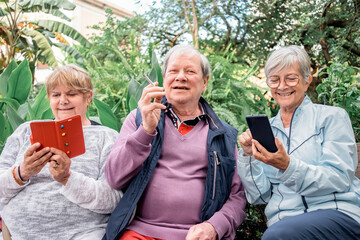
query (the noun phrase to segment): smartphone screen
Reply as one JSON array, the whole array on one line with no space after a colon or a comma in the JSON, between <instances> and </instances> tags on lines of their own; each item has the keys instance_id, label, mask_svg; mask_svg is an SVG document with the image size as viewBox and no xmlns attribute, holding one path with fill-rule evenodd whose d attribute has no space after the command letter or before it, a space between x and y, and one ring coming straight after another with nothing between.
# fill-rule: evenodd
<instances>
[{"instance_id":1,"label":"smartphone screen","mask_svg":"<svg viewBox=\"0 0 360 240\"><path fill-rule=\"evenodd\" d=\"M267 151L271 152L273 153L277 151L277 148L275 144L275 140L274 137L268 117L264 114L259 114L261 115L250 115L246 116L246 120L253 138L254 139L258 141L261 145L267 149Z\"/></svg>"}]
</instances>

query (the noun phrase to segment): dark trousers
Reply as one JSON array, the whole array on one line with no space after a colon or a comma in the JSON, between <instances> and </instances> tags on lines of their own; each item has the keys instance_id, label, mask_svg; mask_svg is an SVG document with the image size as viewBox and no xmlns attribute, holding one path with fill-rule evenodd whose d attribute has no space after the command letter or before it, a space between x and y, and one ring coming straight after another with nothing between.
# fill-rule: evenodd
<instances>
[{"instance_id":1,"label":"dark trousers","mask_svg":"<svg viewBox=\"0 0 360 240\"><path fill-rule=\"evenodd\" d=\"M286 218L270 226L265 232L261 240L312 240L360 240L360 224L349 216L339 211L333 210L318 210L312 212L304 213L300 215Z\"/></svg>"}]
</instances>

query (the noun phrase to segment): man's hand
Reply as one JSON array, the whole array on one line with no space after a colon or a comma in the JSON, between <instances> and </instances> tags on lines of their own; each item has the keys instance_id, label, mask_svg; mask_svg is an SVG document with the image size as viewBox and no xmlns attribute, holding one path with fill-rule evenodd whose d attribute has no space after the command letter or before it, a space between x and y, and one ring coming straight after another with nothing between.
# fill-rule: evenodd
<instances>
[{"instance_id":1,"label":"man's hand","mask_svg":"<svg viewBox=\"0 0 360 240\"><path fill-rule=\"evenodd\" d=\"M213 225L208 222L203 222L203 223L195 225L190 228L186 237L186 240L216 240L217 238L217 233Z\"/></svg>"},{"instance_id":2,"label":"man's hand","mask_svg":"<svg viewBox=\"0 0 360 240\"><path fill-rule=\"evenodd\" d=\"M149 85L143 89L143 92L141 97L138 103L139 109L141 113L142 119L142 124L144 129L147 133L152 134L154 131L160 119L161 108L162 109L166 109L166 108L162 103L161 105L161 100L162 98L165 94L162 87L157 87L158 83L155 83L155 86Z\"/></svg>"}]
</instances>

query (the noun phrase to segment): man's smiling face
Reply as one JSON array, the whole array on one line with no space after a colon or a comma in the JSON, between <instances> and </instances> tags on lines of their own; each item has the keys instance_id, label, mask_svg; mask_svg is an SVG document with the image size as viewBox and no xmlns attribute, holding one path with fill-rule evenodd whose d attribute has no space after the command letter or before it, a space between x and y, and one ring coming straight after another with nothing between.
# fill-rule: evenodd
<instances>
[{"instance_id":1,"label":"man's smiling face","mask_svg":"<svg viewBox=\"0 0 360 240\"><path fill-rule=\"evenodd\" d=\"M197 103L199 100L202 92L206 90L207 82L208 79L204 79L202 70L201 65L201 61L200 57L196 54L189 52L183 53L175 53L170 57L166 71L164 77L164 86L166 94L167 100L175 106L178 105L183 105Z\"/></svg>"}]
</instances>

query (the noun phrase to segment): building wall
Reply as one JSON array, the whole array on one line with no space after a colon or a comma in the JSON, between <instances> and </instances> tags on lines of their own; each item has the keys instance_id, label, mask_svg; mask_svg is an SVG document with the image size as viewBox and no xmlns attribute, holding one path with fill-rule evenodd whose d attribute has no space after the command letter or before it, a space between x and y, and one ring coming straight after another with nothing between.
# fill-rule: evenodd
<instances>
[{"instance_id":1,"label":"building wall","mask_svg":"<svg viewBox=\"0 0 360 240\"><path fill-rule=\"evenodd\" d=\"M135 15L134 13L127 10L111 3L105 0L73 0L73 4L77 5L73 13L73 21L72 23L74 28L76 29L86 37L89 37L92 33L96 33L95 31L88 28L90 26L96 25L100 22L106 22L105 12L105 8L110 8L113 10L114 16L121 20L125 19L127 17L134 17Z\"/></svg>"},{"instance_id":2,"label":"building wall","mask_svg":"<svg viewBox=\"0 0 360 240\"><path fill-rule=\"evenodd\" d=\"M110 3L105 0L73 0L73 2L77 7L72 11L64 11L66 15L72 19L70 25L88 39L94 32L96 35L96 31L88 28L90 26L96 25L100 22L105 22L106 20L105 8L110 8L113 10L114 16L121 20L127 17L133 17L136 15L134 13L124 9L120 7ZM43 65L38 62L37 68L35 72L35 83L43 83L47 77L52 71L47 65ZM55 52L56 57L60 62L65 58L58 49L54 48L53 49ZM71 43L71 39L67 39L70 43ZM37 17L40 18L40 16Z\"/></svg>"}]
</instances>

